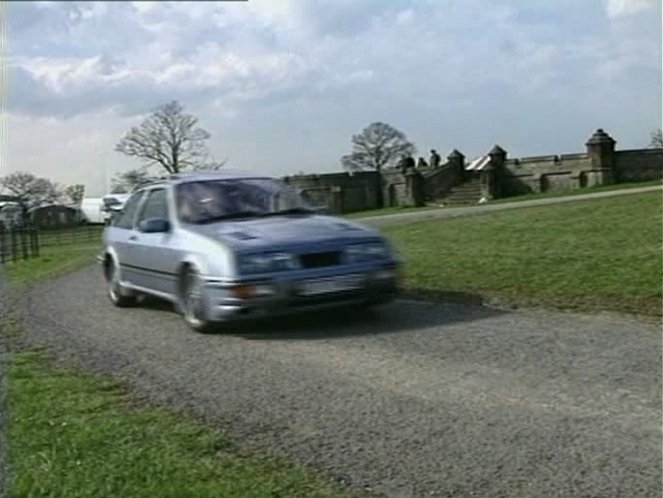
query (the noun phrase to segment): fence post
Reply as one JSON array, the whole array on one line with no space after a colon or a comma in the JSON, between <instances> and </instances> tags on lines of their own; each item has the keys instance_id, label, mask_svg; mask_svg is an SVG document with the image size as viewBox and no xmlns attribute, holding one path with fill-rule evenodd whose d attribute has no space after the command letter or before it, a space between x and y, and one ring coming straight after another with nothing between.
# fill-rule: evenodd
<instances>
[{"instance_id":1,"label":"fence post","mask_svg":"<svg viewBox=\"0 0 663 498\"><path fill-rule=\"evenodd\" d=\"M4 228L5 227L0 227L0 264L1 264L5 262L6 245L6 232Z\"/></svg>"},{"instance_id":2,"label":"fence post","mask_svg":"<svg viewBox=\"0 0 663 498\"><path fill-rule=\"evenodd\" d=\"M34 227L30 228L33 240L34 246L34 255L35 257L39 257L40 253L38 230Z\"/></svg>"},{"instance_id":3,"label":"fence post","mask_svg":"<svg viewBox=\"0 0 663 498\"><path fill-rule=\"evenodd\" d=\"M12 261L16 262L17 260L17 245L16 234L16 230L11 230L10 233L11 235Z\"/></svg>"},{"instance_id":4,"label":"fence post","mask_svg":"<svg viewBox=\"0 0 663 498\"><path fill-rule=\"evenodd\" d=\"M20 233L20 238L22 257L24 260L28 259L28 249L27 245L26 236L28 235L27 230L23 228Z\"/></svg>"},{"instance_id":5,"label":"fence post","mask_svg":"<svg viewBox=\"0 0 663 498\"><path fill-rule=\"evenodd\" d=\"M34 241L32 232L30 228L29 227L25 227L26 233L28 237L29 243L29 245L30 257L34 257Z\"/></svg>"}]
</instances>

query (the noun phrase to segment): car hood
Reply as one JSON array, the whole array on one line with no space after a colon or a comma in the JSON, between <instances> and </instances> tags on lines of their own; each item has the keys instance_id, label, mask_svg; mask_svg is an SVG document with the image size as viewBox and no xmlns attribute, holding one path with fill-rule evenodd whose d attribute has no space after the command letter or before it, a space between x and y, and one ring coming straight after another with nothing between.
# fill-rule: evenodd
<instances>
[{"instance_id":1,"label":"car hood","mask_svg":"<svg viewBox=\"0 0 663 498\"><path fill-rule=\"evenodd\" d=\"M342 242L379 237L378 232L365 226L336 217L320 215L294 215L292 216L272 216L261 218L251 218L244 220L222 221L215 223L203 225L185 225L187 230L218 240L238 250L248 250L266 248L283 248L303 245Z\"/></svg>"}]
</instances>

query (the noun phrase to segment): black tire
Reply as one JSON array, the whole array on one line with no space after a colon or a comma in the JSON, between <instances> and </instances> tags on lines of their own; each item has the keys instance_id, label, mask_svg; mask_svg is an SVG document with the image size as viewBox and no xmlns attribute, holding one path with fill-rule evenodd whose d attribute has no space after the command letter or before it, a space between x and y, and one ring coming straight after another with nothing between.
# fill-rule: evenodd
<instances>
[{"instance_id":1,"label":"black tire","mask_svg":"<svg viewBox=\"0 0 663 498\"><path fill-rule=\"evenodd\" d=\"M130 293L121 286L121 277L120 272L115 263L111 261L107 270L107 275L109 287L108 288L108 295L111 302L118 307L129 307L134 305L136 301L136 296Z\"/></svg>"},{"instance_id":2,"label":"black tire","mask_svg":"<svg viewBox=\"0 0 663 498\"><path fill-rule=\"evenodd\" d=\"M193 330L200 333L208 333L214 331L216 324L208 319L207 314L205 299L198 273L192 268L188 268L182 275L181 290L182 288L181 303L181 308L186 324Z\"/></svg>"}]
</instances>

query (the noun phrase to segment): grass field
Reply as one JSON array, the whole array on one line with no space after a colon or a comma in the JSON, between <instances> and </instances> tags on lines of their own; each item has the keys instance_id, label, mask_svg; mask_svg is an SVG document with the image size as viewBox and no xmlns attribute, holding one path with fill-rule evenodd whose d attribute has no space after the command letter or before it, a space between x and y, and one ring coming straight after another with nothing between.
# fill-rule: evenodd
<instances>
[{"instance_id":1,"label":"grass field","mask_svg":"<svg viewBox=\"0 0 663 498\"><path fill-rule=\"evenodd\" d=\"M606 192L610 191L661 185L661 180L654 180L643 182L632 182L601 186L591 187L580 189L561 190L538 193L526 194L498 199L489 202L492 204L496 204L516 202L559 197L582 195L582 194ZM428 205L421 207L407 207L401 206L370 210L351 213L343 216L351 219L387 215L408 212L441 209L440 207ZM444 209L452 209L463 205L447 205ZM463 206L471 205L470 203Z\"/></svg>"},{"instance_id":2,"label":"grass field","mask_svg":"<svg viewBox=\"0 0 663 498\"><path fill-rule=\"evenodd\" d=\"M579 189L558 190L539 193L526 194L493 200L492 203L498 203L522 201L580 195L590 193L608 192L611 191L654 186L663 184L661 180L652 180L643 182L630 182L590 187Z\"/></svg>"},{"instance_id":3,"label":"grass field","mask_svg":"<svg viewBox=\"0 0 663 498\"><path fill-rule=\"evenodd\" d=\"M585 310L607 310L652 315L661 315L662 236L661 192L642 194L483 214L465 218L417 222L384 227L383 231L390 237L406 263L406 286L413 293L430 296L450 294L455 292L500 299L504 303Z\"/></svg>"},{"instance_id":4,"label":"grass field","mask_svg":"<svg viewBox=\"0 0 663 498\"><path fill-rule=\"evenodd\" d=\"M109 378L56 367L45 351L13 351L7 376L9 409L9 494L12 498L45 497L87 498L116 497L170 497L174 498L237 497L282 497L351 496L350 491L343 490L291 462L269 456L253 454L232 443L223 435L182 414L162 409L133 407L123 386ZM25 285L72 270L92 262L100 245L87 243L45 248L41 258L7 264L10 287L16 290ZM21 331L6 331L9 336Z\"/></svg>"},{"instance_id":5,"label":"grass field","mask_svg":"<svg viewBox=\"0 0 663 498\"><path fill-rule=\"evenodd\" d=\"M9 372L11 497L43 496L64 497L175 497L264 496L283 497L348 496L348 491L338 489L291 462L248 453L220 434L181 414L160 409L132 407L123 387L110 379L55 367L44 352L14 351ZM406 286L413 293L433 296L460 293L499 299L508 303L585 310L607 310L654 315L661 315L662 227L661 193L651 193L477 215L466 218L418 222L384 227L406 263ZM7 264L11 287L15 288L91 263L99 245L86 243L47 248L40 259Z\"/></svg>"},{"instance_id":6,"label":"grass field","mask_svg":"<svg viewBox=\"0 0 663 498\"><path fill-rule=\"evenodd\" d=\"M15 353L9 373L10 393L10 497L62 497L71 498L130 497L135 498L170 497L174 498L237 497L291 497L344 496L341 492L297 466L279 459L253 455L230 443L226 437L182 415L160 409L137 409L130 406L122 386L107 378L52 367L42 352Z\"/></svg>"},{"instance_id":7,"label":"grass field","mask_svg":"<svg viewBox=\"0 0 663 498\"><path fill-rule=\"evenodd\" d=\"M12 288L18 288L37 281L63 274L94 262L94 258L100 247L100 241L72 243L41 248L40 257L16 262L7 263L9 283Z\"/></svg>"}]
</instances>

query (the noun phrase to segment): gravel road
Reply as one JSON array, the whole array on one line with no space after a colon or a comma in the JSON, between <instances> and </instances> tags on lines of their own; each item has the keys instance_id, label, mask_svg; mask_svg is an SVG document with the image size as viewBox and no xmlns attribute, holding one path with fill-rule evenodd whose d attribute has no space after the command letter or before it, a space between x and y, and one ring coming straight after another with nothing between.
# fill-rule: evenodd
<instances>
[{"instance_id":1,"label":"gravel road","mask_svg":"<svg viewBox=\"0 0 663 498\"><path fill-rule=\"evenodd\" d=\"M107 301L99 268L91 267L33 288L25 297L27 342L51 346L63 358L128 381L134 391L152 401L189 409L224 428L238 440L288 456L347 483L397 497L452 496L519 497L661 497L661 331L658 325L607 315L579 315L538 310L505 311L465 305L439 304L401 300L377 313L360 316L338 313L275 321L212 335L198 335L187 330L179 316L155 301L130 309L114 309Z\"/></svg>"}]
</instances>

